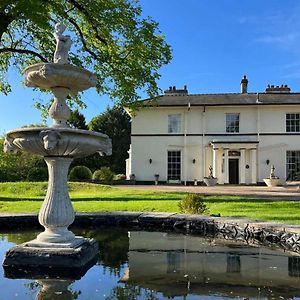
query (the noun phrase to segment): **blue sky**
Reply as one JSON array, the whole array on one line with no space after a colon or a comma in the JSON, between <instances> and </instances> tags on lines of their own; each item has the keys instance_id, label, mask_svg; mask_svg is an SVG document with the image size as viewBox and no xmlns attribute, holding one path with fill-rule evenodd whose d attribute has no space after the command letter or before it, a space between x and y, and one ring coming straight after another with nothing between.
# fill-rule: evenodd
<instances>
[{"instance_id":1,"label":"blue sky","mask_svg":"<svg viewBox=\"0 0 300 300\"><path fill-rule=\"evenodd\" d=\"M300 0L246 0L240 1L234 0L140 0L144 16L148 15L160 23L160 28L173 50L173 59L171 63L161 69L161 78L158 83L162 90L174 85L178 87L188 86L189 93L212 93L239 92L241 78L245 73L249 80L249 92L262 92L268 84L288 84L294 92L300 92ZM8 130L32 123L39 123L41 119L39 113L33 106L33 97L47 97L39 92L34 92L28 88L23 88L19 81L23 79L11 71L9 75L13 82L13 92L7 97L0 95L0 135ZM107 106L113 103L105 97L99 96L91 90L84 93L83 99L89 107L82 111L88 121L94 116L105 110Z\"/></svg>"}]
</instances>

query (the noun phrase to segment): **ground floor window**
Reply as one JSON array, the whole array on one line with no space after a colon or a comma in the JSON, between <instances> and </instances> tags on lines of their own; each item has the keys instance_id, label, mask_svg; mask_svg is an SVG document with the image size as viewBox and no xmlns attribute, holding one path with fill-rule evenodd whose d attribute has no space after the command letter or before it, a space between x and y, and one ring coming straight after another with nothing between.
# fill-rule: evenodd
<instances>
[{"instance_id":1,"label":"ground floor window","mask_svg":"<svg viewBox=\"0 0 300 300\"><path fill-rule=\"evenodd\" d=\"M181 151L168 151L168 180L180 180L181 178Z\"/></svg>"},{"instance_id":2,"label":"ground floor window","mask_svg":"<svg viewBox=\"0 0 300 300\"><path fill-rule=\"evenodd\" d=\"M287 151L286 160L286 172L287 176L286 180L288 181L291 181L300 180L300 151Z\"/></svg>"}]
</instances>

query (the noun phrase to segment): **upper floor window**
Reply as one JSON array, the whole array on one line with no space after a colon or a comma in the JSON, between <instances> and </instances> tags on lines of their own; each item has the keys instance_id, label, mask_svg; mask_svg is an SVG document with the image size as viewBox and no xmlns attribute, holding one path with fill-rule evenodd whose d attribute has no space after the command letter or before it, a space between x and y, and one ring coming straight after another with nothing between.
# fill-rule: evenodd
<instances>
[{"instance_id":1,"label":"upper floor window","mask_svg":"<svg viewBox=\"0 0 300 300\"><path fill-rule=\"evenodd\" d=\"M171 114L173 115L168 115L168 133L180 133L181 131L181 114Z\"/></svg>"},{"instance_id":2,"label":"upper floor window","mask_svg":"<svg viewBox=\"0 0 300 300\"><path fill-rule=\"evenodd\" d=\"M286 116L286 132L300 132L300 113L287 113Z\"/></svg>"},{"instance_id":3,"label":"upper floor window","mask_svg":"<svg viewBox=\"0 0 300 300\"><path fill-rule=\"evenodd\" d=\"M239 132L239 125L240 117L239 113L226 113L226 132L232 133Z\"/></svg>"}]
</instances>

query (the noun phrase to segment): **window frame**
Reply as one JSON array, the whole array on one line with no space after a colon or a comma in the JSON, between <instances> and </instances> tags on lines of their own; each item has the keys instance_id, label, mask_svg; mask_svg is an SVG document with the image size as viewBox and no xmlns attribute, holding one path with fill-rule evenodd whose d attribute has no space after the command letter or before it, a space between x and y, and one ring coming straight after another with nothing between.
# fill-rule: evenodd
<instances>
[{"instance_id":1,"label":"window frame","mask_svg":"<svg viewBox=\"0 0 300 300\"><path fill-rule=\"evenodd\" d=\"M285 128L287 133L300 132L300 113L286 113L286 119L285 117L286 123L286 124Z\"/></svg>"},{"instance_id":2,"label":"window frame","mask_svg":"<svg viewBox=\"0 0 300 300\"><path fill-rule=\"evenodd\" d=\"M173 150L167 150L167 181L174 180L181 181L182 163L182 151L180 150L175 149ZM173 153L173 155L170 154ZM176 151L176 156L175 154Z\"/></svg>"},{"instance_id":3,"label":"window frame","mask_svg":"<svg viewBox=\"0 0 300 300\"><path fill-rule=\"evenodd\" d=\"M240 131L240 113L226 113L225 116L225 127L226 133L239 133ZM236 119L233 117L237 117L237 119ZM233 118L231 118L232 116Z\"/></svg>"},{"instance_id":4,"label":"window frame","mask_svg":"<svg viewBox=\"0 0 300 300\"><path fill-rule=\"evenodd\" d=\"M177 113L175 114L168 114L168 133L174 134L179 133L181 133L182 129L182 115L181 113Z\"/></svg>"},{"instance_id":5,"label":"window frame","mask_svg":"<svg viewBox=\"0 0 300 300\"><path fill-rule=\"evenodd\" d=\"M286 181L291 181L300 180L300 150L287 150L286 153Z\"/></svg>"}]
</instances>

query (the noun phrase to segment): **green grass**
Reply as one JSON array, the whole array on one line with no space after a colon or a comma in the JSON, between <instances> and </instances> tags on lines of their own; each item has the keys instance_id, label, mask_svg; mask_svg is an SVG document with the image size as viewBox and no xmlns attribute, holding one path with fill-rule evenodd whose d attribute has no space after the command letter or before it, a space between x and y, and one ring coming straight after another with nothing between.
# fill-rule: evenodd
<instances>
[{"instance_id":1,"label":"green grass","mask_svg":"<svg viewBox=\"0 0 300 300\"><path fill-rule=\"evenodd\" d=\"M69 183L70 196L72 200L74 208L77 212L114 211L172 212L179 212L178 203L186 194L173 192L161 192L149 190L119 188L115 187L83 183ZM255 199L251 198L232 196L206 196L205 202L209 208L211 214L216 214L220 213L223 216L240 217L261 220L267 220L295 224L300 224L300 201L286 201ZM47 189L47 183L17 182L19 183L0 183L0 212L38 212Z\"/></svg>"}]
</instances>

